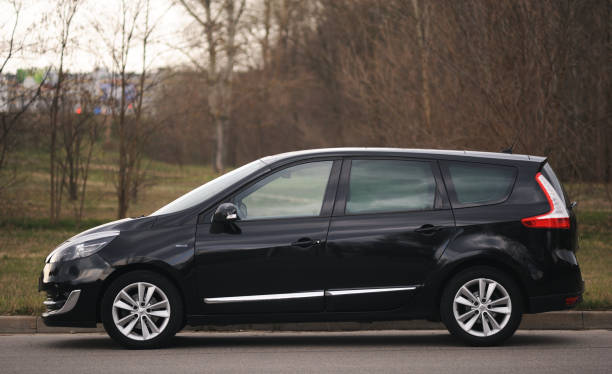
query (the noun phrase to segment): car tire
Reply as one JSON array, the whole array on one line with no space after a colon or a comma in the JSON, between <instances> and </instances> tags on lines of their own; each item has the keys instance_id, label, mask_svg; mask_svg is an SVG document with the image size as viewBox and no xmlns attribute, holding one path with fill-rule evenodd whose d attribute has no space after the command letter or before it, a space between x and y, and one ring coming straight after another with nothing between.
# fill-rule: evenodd
<instances>
[{"instance_id":1,"label":"car tire","mask_svg":"<svg viewBox=\"0 0 612 374\"><path fill-rule=\"evenodd\" d=\"M109 336L125 347L133 349L144 349L160 347L166 345L181 327L184 321L183 304L180 294L172 282L163 276L154 272L140 270L127 273L119 277L112 282L104 294L101 305L101 316L104 327Z\"/></svg>"},{"instance_id":2,"label":"car tire","mask_svg":"<svg viewBox=\"0 0 612 374\"><path fill-rule=\"evenodd\" d=\"M453 277L447 282L442 294L440 304L440 313L442 321L452 335L458 337L466 343L473 346L488 346L497 345L512 337L521 322L523 306L521 291L515 281L505 273L493 267L479 266L464 270Z\"/></svg>"}]
</instances>

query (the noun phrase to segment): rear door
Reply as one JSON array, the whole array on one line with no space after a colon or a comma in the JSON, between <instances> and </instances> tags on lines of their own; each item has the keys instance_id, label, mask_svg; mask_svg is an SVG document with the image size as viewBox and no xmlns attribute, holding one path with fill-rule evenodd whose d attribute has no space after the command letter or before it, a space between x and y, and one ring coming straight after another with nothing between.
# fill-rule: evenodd
<instances>
[{"instance_id":1,"label":"rear door","mask_svg":"<svg viewBox=\"0 0 612 374\"><path fill-rule=\"evenodd\" d=\"M357 158L345 160L343 165L340 186L330 226L324 259L326 267L326 308L331 311L353 311L390 310L404 305L421 286L446 246L455 229L454 220L436 161L412 159L376 159Z\"/></svg>"}]
</instances>

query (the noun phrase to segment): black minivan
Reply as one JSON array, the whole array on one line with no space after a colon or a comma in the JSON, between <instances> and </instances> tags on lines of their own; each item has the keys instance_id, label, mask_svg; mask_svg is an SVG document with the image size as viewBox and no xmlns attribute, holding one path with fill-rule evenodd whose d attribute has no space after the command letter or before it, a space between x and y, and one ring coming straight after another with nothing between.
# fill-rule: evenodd
<instances>
[{"instance_id":1,"label":"black minivan","mask_svg":"<svg viewBox=\"0 0 612 374\"><path fill-rule=\"evenodd\" d=\"M584 286L575 254L577 247L577 224L572 204L545 157L497 153L377 148L335 148L285 153L256 160L207 183L145 217L119 220L88 230L65 241L47 257L38 287L47 293L43 318L47 325L92 327L101 321L110 336L129 348L149 348L166 343L186 325L315 321L360 321L422 319L443 322L452 334L473 345L494 345L514 335L523 314L565 309L580 302Z\"/></svg>"}]
</instances>

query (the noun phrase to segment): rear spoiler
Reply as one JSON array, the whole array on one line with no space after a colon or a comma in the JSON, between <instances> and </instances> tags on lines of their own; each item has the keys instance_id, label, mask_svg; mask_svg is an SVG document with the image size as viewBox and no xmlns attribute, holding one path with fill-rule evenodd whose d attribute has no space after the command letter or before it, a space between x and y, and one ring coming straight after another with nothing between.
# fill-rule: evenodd
<instances>
[{"instance_id":1,"label":"rear spoiler","mask_svg":"<svg viewBox=\"0 0 612 374\"><path fill-rule=\"evenodd\" d=\"M547 157L543 157L541 161L539 163L538 167L538 171L541 171L546 164L548 163L548 159ZM531 160L531 158L533 156L529 156Z\"/></svg>"}]
</instances>

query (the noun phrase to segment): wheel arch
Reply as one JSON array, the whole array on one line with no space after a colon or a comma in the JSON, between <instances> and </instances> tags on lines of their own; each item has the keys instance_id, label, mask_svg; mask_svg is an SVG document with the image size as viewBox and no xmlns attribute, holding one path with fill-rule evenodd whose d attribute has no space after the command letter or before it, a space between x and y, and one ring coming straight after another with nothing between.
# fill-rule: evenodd
<instances>
[{"instance_id":1,"label":"wheel arch","mask_svg":"<svg viewBox=\"0 0 612 374\"><path fill-rule=\"evenodd\" d=\"M96 321L101 322L101 305L105 294L110 285L118 278L123 275L135 271L148 271L159 274L169 280L176 288L179 293L183 307L183 318L186 318L187 312L187 307L185 291L176 277L176 276L162 266L156 265L152 263L136 263L130 264L118 268L107 276L102 283L96 305Z\"/></svg>"},{"instance_id":2,"label":"wheel arch","mask_svg":"<svg viewBox=\"0 0 612 374\"><path fill-rule=\"evenodd\" d=\"M452 278L464 270L474 267L483 266L498 269L511 278L517 285L521 294L521 299L523 303L524 312L528 312L529 306L529 295L527 291L527 286L525 281L520 275L519 271L512 266L498 259L485 257L480 257L476 258L471 258L457 263L447 270L434 288L434 293L433 300L434 304L432 310L434 320L440 321L440 305L443 292L445 287Z\"/></svg>"}]
</instances>

